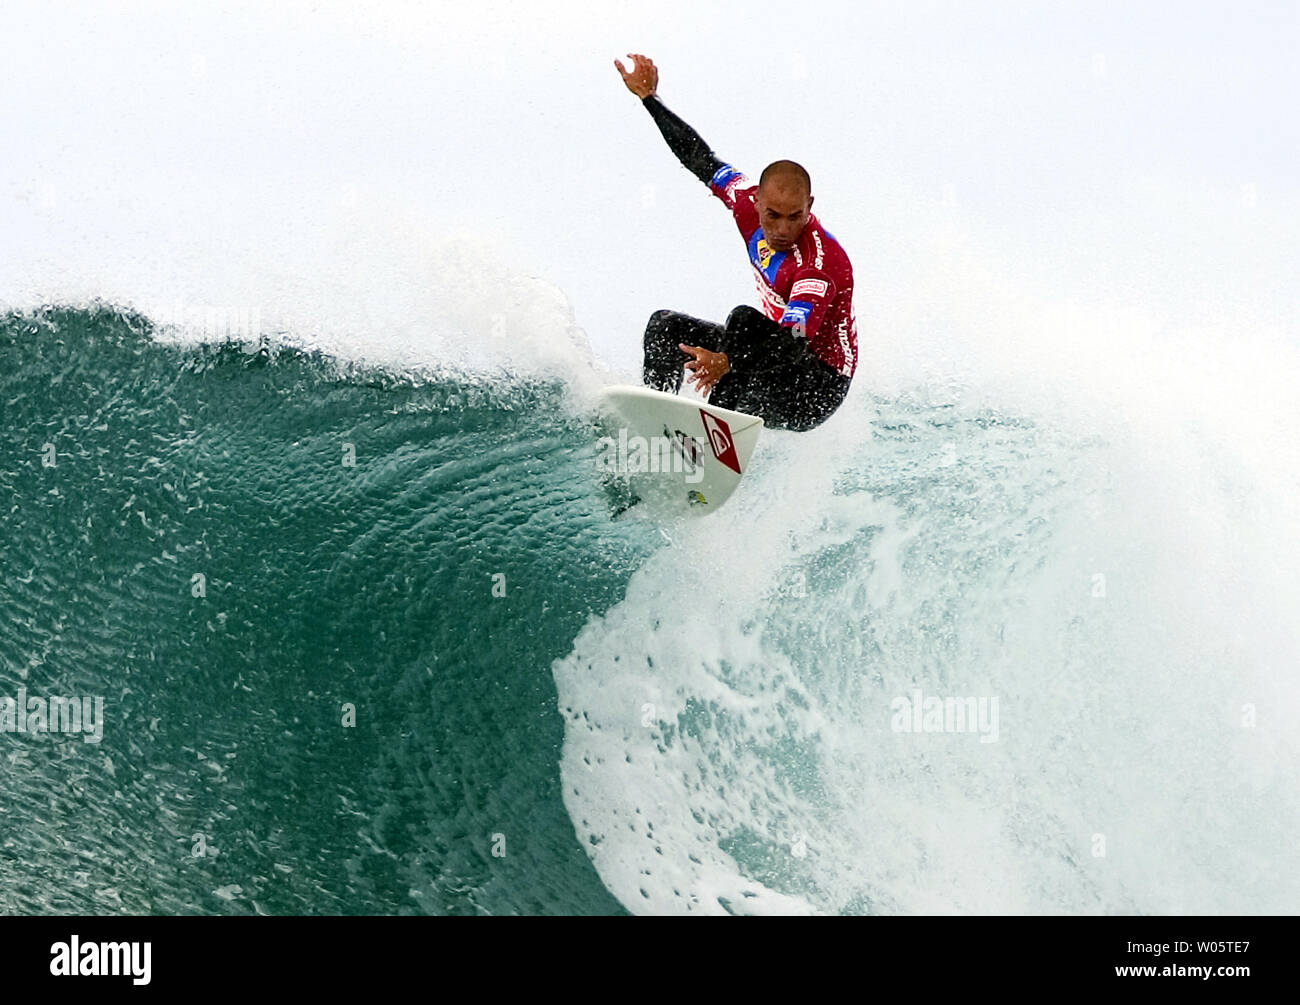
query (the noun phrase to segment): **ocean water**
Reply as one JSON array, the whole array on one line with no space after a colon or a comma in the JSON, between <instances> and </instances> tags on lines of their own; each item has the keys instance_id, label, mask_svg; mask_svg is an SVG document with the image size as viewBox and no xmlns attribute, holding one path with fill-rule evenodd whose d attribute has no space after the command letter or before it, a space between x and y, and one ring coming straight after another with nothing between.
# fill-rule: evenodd
<instances>
[{"instance_id":1,"label":"ocean water","mask_svg":"<svg viewBox=\"0 0 1300 1005\"><path fill-rule=\"evenodd\" d=\"M1208 449L1190 474L1182 456L1144 455L1122 436L923 394L856 394L815 436L771 431L726 512L674 525L610 517L597 480L589 394L556 378L355 363L279 339L180 340L139 313L99 304L12 312L0 322L0 401L3 405L0 695L102 697L102 739L55 732L1 735L0 894L6 913L1136 913L1293 911L1300 879L1286 868L1296 819L1294 528L1248 471ZM897 703L932 696L982 701L979 718L916 731Z\"/></svg>"},{"instance_id":2,"label":"ocean water","mask_svg":"<svg viewBox=\"0 0 1300 1005\"><path fill-rule=\"evenodd\" d=\"M1289 102L1300 23L1294 3L1196 9L1174 4L873 5L811 0L799 9L810 30L772 43L785 8L664 0L652 8L498 2L52 5L15 0L0 7L0 138L0 630L0 913L209 914L1232 914L1300 911L1293 836L1300 830L1300 287L1300 137ZM638 381L640 330L659 307L719 319L754 292L733 221L673 157L611 64L631 48L656 59L664 101L751 178L776 157L795 157L812 172L817 213L853 259L861 361L847 402L815 432L764 431L745 481L720 513L681 524L611 517L599 478L592 410L600 386ZM761 69L762 89L736 85L739 66Z\"/></svg>"},{"instance_id":3,"label":"ocean water","mask_svg":"<svg viewBox=\"0 0 1300 1005\"><path fill-rule=\"evenodd\" d=\"M580 477L581 422L557 410L555 387L395 375L341 366L316 354L227 343L182 348L154 343L145 319L107 309L50 311L4 321L4 499L2 693L103 696L103 741L49 734L5 735L0 885L5 912L455 913L608 912L620 910L573 839L556 768L564 737L549 663L567 654L586 617L617 601L646 537L612 527ZM41 466L43 444L53 443L57 466ZM356 728L342 727L346 702L356 706ZM344 463L345 443L355 446L355 467Z\"/></svg>"}]
</instances>

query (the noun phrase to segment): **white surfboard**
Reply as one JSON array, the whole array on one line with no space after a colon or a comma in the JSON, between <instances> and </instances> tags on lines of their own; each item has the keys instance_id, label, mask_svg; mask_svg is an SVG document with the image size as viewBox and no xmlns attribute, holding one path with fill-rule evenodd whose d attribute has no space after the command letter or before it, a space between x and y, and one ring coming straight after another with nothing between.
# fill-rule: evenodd
<instances>
[{"instance_id":1,"label":"white surfboard","mask_svg":"<svg viewBox=\"0 0 1300 1005\"><path fill-rule=\"evenodd\" d=\"M763 423L759 417L710 405L704 401L633 385L613 385L602 390L599 401L606 434L598 441L596 458L599 472L626 482L635 498L639 497L638 509L662 515L703 515L717 510L736 489L747 469Z\"/></svg>"}]
</instances>

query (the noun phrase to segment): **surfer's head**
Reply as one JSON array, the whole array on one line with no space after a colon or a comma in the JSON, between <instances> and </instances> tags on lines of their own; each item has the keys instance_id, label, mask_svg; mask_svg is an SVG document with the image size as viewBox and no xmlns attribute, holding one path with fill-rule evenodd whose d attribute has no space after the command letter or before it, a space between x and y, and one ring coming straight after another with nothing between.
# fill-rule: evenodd
<instances>
[{"instance_id":1,"label":"surfer's head","mask_svg":"<svg viewBox=\"0 0 1300 1005\"><path fill-rule=\"evenodd\" d=\"M761 174L756 199L756 206L767 243L776 252L789 250L798 240L809 218L813 201L809 174L801 165L789 160L778 160L768 165Z\"/></svg>"}]
</instances>

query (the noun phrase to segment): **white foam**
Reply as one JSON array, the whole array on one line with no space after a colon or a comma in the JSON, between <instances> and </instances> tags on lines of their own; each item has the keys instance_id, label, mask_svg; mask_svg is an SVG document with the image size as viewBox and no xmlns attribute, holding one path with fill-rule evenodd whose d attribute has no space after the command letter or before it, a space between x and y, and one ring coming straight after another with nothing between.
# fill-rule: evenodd
<instances>
[{"instance_id":1,"label":"white foam","mask_svg":"<svg viewBox=\"0 0 1300 1005\"><path fill-rule=\"evenodd\" d=\"M562 765L565 798L577 831L607 886L634 912L1150 913L1284 911L1298 893L1295 878L1278 874L1300 806L1285 780L1300 760L1292 730L1298 703L1286 684L1300 641L1290 610L1300 592L1286 512L1230 458L1206 458L1193 440L1104 439L1032 422L982 428L966 409L877 407L857 393L818 434L766 433L754 470L723 513L669 530L670 543L634 575L623 603L589 623L555 673L567 733ZM999 739L892 732L890 701L919 687L929 694L998 697L1002 713ZM912 424L897 440L872 441L872 420ZM1259 724L1242 725L1249 705Z\"/></svg>"}]
</instances>

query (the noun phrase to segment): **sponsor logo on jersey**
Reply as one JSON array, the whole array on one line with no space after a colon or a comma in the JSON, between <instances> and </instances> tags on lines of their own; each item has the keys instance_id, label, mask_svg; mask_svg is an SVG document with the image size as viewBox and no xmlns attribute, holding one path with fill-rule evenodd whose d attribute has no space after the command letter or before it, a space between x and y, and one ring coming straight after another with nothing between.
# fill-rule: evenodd
<instances>
[{"instance_id":1,"label":"sponsor logo on jersey","mask_svg":"<svg viewBox=\"0 0 1300 1005\"><path fill-rule=\"evenodd\" d=\"M816 252L814 262L814 267L820 270L823 266L823 258L824 254L823 247L819 230L813 230L813 236Z\"/></svg>"},{"instance_id":2,"label":"sponsor logo on jersey","mask_svg":"<svg viewBox=\"0 0 1300 1005\"><path fill-rule=\"evenodd\" d=\"M809 278L795 282L791 289L790 296L794 298L802 295L824 297L828 289L828 283L823 280Z\"/></svg>"},{"instance_id":3,"label":"sponsor logo on jersey","mask_svg":"<svg viewBox=\"0 0 1300 1005\"><path fill-rule=\"evenodd\" d=\"M740 475L741 469L733 438L728 425L724 420L700 408L700 412L708 439L714 455L717 460Z\"/></svg>"},{"instance_id":4,"label":"sponsor logo on jersey","mask_svg":"<svg viewBox=\"0 0 1300 1005\"><path fill-rule=\"evenodd\" d=\"M750 237L747 243L750 259L754 266L764 277L767 284L773 284L786 258L787 252L774 250L768 243L762 229L758 228Z\"/></svg>"},{"instance_id":5,"label":"sponsor logo on jersey","mask_svg":"<svg viewBox=\"0 0 1300 1005\"><path fill-rule=\"evenodd\" d=\"M813 306L809 301L791 301L787 305L783 314L780 319L780 324L793 324L806 325Z\"/></svg>"},{"instance_id":6,"label":"sponsor logo on jersey","mask_svg":"<svg viewBox=\"0 0 1300 1005\"><path fill-rule=\"evenodd\" d=\"M853 372L854 355L849 335L848 325L841 323L838 333L843 360L843 364L839 371L844 375L851 376Z\"/></svg>"}]
</instances>

